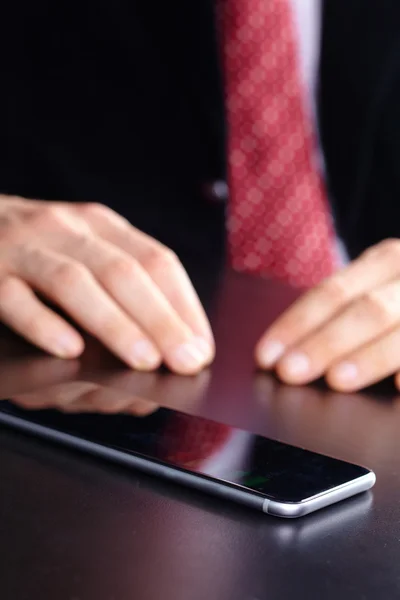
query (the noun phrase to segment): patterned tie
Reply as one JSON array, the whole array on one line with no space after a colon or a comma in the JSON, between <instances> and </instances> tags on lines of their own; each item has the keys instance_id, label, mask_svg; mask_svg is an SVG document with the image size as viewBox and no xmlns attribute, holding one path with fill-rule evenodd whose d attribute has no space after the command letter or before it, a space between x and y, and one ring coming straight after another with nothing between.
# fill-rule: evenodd
<instances>
[{"instance_id":1,"label":"patterned tie","mask_svg":"<svg viewBox=\"0 0 400 600\"><path fill-rule=\"evenodd\" d=\"M290 0L218 0L218 17L222 41L228 127L228 175L230 194L230 205L227 225L231 260L233 267L239 270L280 278L297 287L311 287L332 273L339 264L334 231L322 178L315 164L315 143L311 121L304 108L304 92L298 62L298 49L290 4Z\"/></svg>"}]
</instances>

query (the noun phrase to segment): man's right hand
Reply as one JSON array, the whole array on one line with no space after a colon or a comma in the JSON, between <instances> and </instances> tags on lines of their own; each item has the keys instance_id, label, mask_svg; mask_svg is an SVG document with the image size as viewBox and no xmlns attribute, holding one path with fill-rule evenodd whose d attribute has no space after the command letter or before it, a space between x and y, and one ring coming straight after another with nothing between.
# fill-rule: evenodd
<instances>
[{"instance_id":1,"label":"man's right hand","mask_svg":"<svg viewBox=\"0 0 400 600\"><path fill-rule=\"evenodd\" d=\"M37 293L58 306L82 328L97 338L112 352L133 368L141 370L154 370L164 361L177 374L194 374L211 362L214 355L214 343L210 326L200 302L183 267L173 252L155 240L131 226L125 219L103 205L36 201L0 195L0 320L31 342L54 355L72 359L82 354L84 343L81 334L40 300Z\"/></svg>"}]
</instances>

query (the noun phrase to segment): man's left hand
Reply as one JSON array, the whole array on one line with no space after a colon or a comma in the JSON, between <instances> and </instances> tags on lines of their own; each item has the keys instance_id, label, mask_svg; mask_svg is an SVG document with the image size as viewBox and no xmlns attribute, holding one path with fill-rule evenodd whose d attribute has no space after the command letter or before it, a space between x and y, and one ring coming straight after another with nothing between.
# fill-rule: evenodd
<instances>
[{"instance_id":1,"label":"man's left hand","mask_svg":"<svg viewBox=\"0 0 400 600\"><path fill-rule=\"evenodd\" d=\"M400 389L400 239L389 239L369 249L348 266L305 294L274 323L261 339L256 348L256 360L260 367L267 369L276 369L278 375L284 382L297 385L308 383L324 375L332 388L341 391L356 391L394 374L396 386Z\"/></svg>"}]
</instances>

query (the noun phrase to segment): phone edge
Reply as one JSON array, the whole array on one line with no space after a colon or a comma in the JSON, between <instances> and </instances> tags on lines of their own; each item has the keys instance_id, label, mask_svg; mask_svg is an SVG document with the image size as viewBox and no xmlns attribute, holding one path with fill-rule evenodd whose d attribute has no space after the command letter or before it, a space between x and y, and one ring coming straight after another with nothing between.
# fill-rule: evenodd
<instances>
[{"instance_id":1,"label":"phone edge","mask_svg":"<svg viewBox=\"0 0 400 600\"><path fill-rule=\"evenodd\" d=\"M226 483L221 483L198 474L194 475L185 471L132 454L47 427L25 419L0 411L0 423L25 432L31 435L105 459L112 462L135 468L147 474L159 476L169 481L190 487L215 496L233 501L260 511L271 516L289 519L301 517L371 489L377 480L375 474L371 471L355 480L300 503L281 503L245 490L238 489Z\"/></svg>"},{"instance_id":2,"label":"phone edge","mask_svg":"<svg viewBox=\"0 0 400 600\"><path fill-rule=\"evenodd\" d=\"M35 437L40 437L48 441L105 459L124 466L133 467L144 473L159 476L164 479L222 498L230 500L263 512L265 497L245 490L241 490L227 484L213 480L199 474L194 474L154 461L149 458L143 458L135 454L131 454L66 433L0 411L0 423L15 429L23 431Z\"/></svg>"},{"instance_id":3,"label":"phone edge","mask_svg":"<svg viewBox=\"0 0 400 600\"><path fill-rule=\"evenodd\" d=\"M283 518L298 518L334 504L369 490L373 487L376 481L376 474L372 471L369 472L347 483L332 489L318 496L311 498L299 503L283 503L275 501L269 499L265 499L263 509L266 514Z\"/></svg>"}]
</instances>

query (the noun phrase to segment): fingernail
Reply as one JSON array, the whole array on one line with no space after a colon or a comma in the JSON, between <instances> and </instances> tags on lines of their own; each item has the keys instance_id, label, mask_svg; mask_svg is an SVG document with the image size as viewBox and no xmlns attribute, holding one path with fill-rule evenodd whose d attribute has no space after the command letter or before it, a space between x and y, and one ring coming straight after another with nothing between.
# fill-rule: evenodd
<instances>
[{"instance_id":1,"label":"fingernail","mask_svg":"<svg viewBox=\"0 0 400 600\"><path fill-rule=\"evenodd\" d=\"M279 359L283 354L285 350L284 346L281 342L275 341L271 341L266 343L260 348L259 353L259 359L262 367L268 368L272 367Z\"/></svg>"},{"instance_id":2,"label":"fingernail","mask_svg":"<svg viewBox=\"0 0 400 600\"><path fill-rule=\"evenodd\" d=\"M309 372L310 366L310 361L306 354L302 353L292 353L286 357L283 361L281 365L282 370L290 377L298 377L305 376Z\"/></svg>"},{"instance_id":3,"label":"fingernail","mask_svg":"<svg viewBox=\"0 0 400 600\"><path fill-rule=\"evenodd\" d=\"M134 344L132 352L131 359L134 367L138 369L154 369L158 367L161 361L161 358L159 353L153 344L149 341L145 339L141 339Z\"/></svg>"},{"instance_id":4,"label":"fingernail","mask_svg":"<svg viewBox=\"0 0 400 600\"><path fill-rule=\"evenodd\" d=\"M331 372L331 376L338 381L345 383L354 381L358 377L359 373L357 366L353 363L347 362L343 362L332 368Z\"/></svg>"},{"instance_id":5,"label":"fingernail","mask_svg":"<svg viewBox=\"0 0 400 600\"><path fill-rule=\"evenodd\" d=\"M79 354L82 350L82 341L78 338L73 335L64 334L57 338L54 352L61 358L67 358L74 357Z\"/></svg>"},{"instance_id":6,"label":"fingernail","mask_svg":"<svg viewBox=\"0 0 400 600\"><path fill-rule=\"evenodd\" d=\"M208 341L204 338L199 337L195 337L192 342L195 346L201 353L204 357L205 362L206 361L210 361L213 357L213 353L214 354L213 348L209 341Z\"/></svg>"},{"instance_id":7,"label":"fingernail","mask_svg":"<svg viewBox=\"0 0 400 600\"><path fill-rule=\"evenodd\" d=\"M193 340L195 341L185 343L179 346L173 351L172 356L173 362L177 364L178 367L191 370L200 368L206 363L209 358L209 354L204 353L205 347L201 348L199 345L198 340Z\"/></svg>"}]
</instances>

